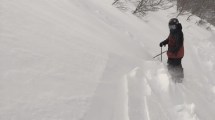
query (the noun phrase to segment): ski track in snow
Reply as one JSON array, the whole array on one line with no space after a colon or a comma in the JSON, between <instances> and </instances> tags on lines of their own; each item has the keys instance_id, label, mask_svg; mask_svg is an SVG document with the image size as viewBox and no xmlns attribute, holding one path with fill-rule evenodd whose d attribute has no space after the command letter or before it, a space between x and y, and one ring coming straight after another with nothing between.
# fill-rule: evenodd
<instances>
[{"instance_id":1,"label":"ski track in snow","mask_svg":"<svg viewBox=\"0 0 215 120\"><path fill-rule=\"evenodd\" d=\"M183 83L178 84L172 81L166 67L166 61L158 62L159 58L151 59L155 54L159 53L160 49L157 44L168 35L167 25L169 18L174 16L174 8L151 13L146 16L143 21L130 14L121 12L112 6L110 0L91 0L87 1L81 0L31 0L33 1L23 0L15 1L1 0L0 31L0 67L0 120L215 120L215 100L215 67L214 60L215 62L214 50L215 52L214 32L210 32L198 26L191 21L187 22L184 17L178 17L182 24L185 38L185 57L182 62L183 63L185 76ZM166 59L166 55L162 56Z\"/></svg>"}]
</instances>

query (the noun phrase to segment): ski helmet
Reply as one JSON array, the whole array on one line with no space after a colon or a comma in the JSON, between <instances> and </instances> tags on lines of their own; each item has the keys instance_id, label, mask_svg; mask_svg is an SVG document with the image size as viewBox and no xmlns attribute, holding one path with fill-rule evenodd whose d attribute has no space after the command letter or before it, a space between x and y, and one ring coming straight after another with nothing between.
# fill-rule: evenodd
<instances>
[{"instance_id":1,"label":"ski helmet","mask_svg":"<svg viewBox=\"0 0 215 120\"><path fill-rule=\"evenodd\" d=\"M177 18L173 18L169 20L169 25L177 25L179 22Z\"/></svg>"},{"instance_id":2,"label":"ski helmet","mask_svg":"<svg viewBox=\"0 0 215 120\"><path fill-rule=\"evenodd\" d=\"M169 29L172 30L176 30L177 28L177 24L178 26L179 22L177 18L173 18L169 20Z\"/></svg>"}]
</instances>

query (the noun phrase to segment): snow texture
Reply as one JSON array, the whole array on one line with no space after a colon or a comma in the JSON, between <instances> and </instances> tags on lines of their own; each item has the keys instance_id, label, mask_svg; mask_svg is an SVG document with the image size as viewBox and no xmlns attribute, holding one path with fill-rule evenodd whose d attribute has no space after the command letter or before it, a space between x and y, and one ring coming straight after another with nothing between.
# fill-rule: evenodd
<instances>
[{"instance_id":1,"label":"snow texture","mask_svg":"<svg viewBox=\"0 0 215 120\"><path fill-rule=\"evenodd\" d=\"M0 120L215 120L215 100L215 53L214 31L208 31L204 28L196 25L195 22L198 18L193 17L191 21L186 21L185 17L179 17L179 21L182 23L185 40L185 56L182 62L184 69L185 77L182 83L174 83L171 78L166 67L166 54L163 55L163 62L159 62L160 58L153 59L153 56L160 53L159 41L165 40L169 33L167 25L169 19L176 15L175 8L148 13L142 20L128 13L124 13L113 7L110 0L33 0L0 0L0 7L0 96Z\"/></svg>"}]
</instances>

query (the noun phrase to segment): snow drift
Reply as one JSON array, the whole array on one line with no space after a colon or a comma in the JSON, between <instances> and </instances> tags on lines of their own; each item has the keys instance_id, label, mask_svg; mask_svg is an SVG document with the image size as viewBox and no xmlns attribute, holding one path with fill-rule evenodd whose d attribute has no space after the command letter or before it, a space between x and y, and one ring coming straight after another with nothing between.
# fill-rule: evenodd
<instances>
[{"instance_id":1,"label":"snow drift","mask_svg":"<svg viewBox=\"0 0 215 120\"><path fill-rule=\"evenodd\" d=\"M111 6L111 1L87 0L89 1L77 0L31 0L33 1L23 0L16 1L1 0L0 31L0 117L1 120L109 120L214 120L215 102L215 77L214 32L210 32L196 25L193 21L187 22L184 17L178 18L182 24L185 37L185 57L183 60L183 64L185 71L185 78L182 84L177 84L173 83L166 69L166 61L160 62L159 59L152 59L153 56L160 52L158 44L168 36L168 32L167 24L169 19L174 16L175 11L174 8L167 10L161 10L157 12L148 14L143 20L137 18L131 14L123 13Z\"/></svg>"}]
</instances>

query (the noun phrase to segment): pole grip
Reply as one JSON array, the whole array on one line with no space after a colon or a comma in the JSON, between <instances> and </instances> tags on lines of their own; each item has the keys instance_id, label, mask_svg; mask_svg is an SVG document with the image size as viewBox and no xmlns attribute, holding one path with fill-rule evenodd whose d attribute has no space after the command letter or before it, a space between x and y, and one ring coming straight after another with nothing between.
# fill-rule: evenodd
<instances>
[{"instance_id":1,"label":"pole grip","mask_svg":"<svg viewBox=\"0 0 215 120\"><path fill-rule=\"evenodd\" d=\"M161 63L162 61L162 46L161 48Z\"/></svg>"}]
</instances>

